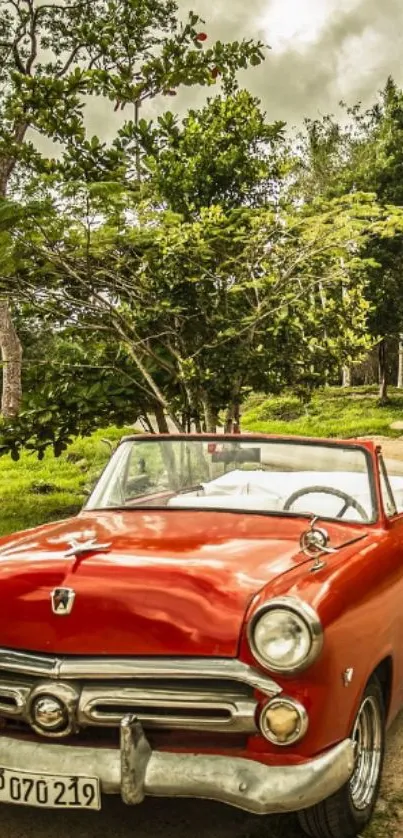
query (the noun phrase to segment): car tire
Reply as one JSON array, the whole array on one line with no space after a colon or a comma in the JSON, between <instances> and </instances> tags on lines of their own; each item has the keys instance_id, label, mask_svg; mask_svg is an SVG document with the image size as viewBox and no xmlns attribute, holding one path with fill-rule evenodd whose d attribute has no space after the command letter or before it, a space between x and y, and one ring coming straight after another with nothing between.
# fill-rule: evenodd
<instances>
[{"instance_id":1,"label":"car tire","mask_svg":"<svg viewBox=\"0 0 403 838\"><path fill-rule=\"evenodd\" d=\"M374 675L369 682L362 698L351 736L357 742L357 753L355 769L351 778L338 792L316 805L298 813L299 823L305 833L312 838L355 838L369 824L378 798L383 766L385 749L385 711L383 695L379 681Z\"/></svg>"}]
</instances>

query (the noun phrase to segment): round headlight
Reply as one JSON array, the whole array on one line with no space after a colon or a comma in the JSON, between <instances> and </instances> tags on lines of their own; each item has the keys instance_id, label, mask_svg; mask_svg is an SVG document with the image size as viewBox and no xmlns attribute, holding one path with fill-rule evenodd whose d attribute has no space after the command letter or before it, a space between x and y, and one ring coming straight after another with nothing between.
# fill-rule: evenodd
<instances>
[{"instance_id":1,"label":"round headlight","mask_svg":"<svg viewBox=\"0 0 403 838\"><path fill-rule=\"evenodd\" d=\"M250 644L255 657L263 666L277 672L292 673L306 668L318 655L322 646L323 638L322 628L318 617L315 611L305 603L291 597L282 597L263 605L254 616L249 633Z\"/></svg>"}]
</instances>

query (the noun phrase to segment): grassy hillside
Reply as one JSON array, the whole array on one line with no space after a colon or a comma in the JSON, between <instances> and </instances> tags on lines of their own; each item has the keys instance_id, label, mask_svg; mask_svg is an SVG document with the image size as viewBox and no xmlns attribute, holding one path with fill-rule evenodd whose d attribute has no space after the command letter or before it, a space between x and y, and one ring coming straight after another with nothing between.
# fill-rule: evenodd
<instances>
[{"instance_id":1,"label":"grassy hillside","mask_svg":"<svg viewBox=\"0 0 403 838\"><path fill-rule=\"evenodd\" d=\"M403 434L403 424L401 430L393 430L390 426L397 421L403 421L403 390L391 389L389 403L385 406L379 406L377 395L377 388L369 387L347 389L324 388L317 391L309 404L305 405L293 395L267 398L263 395L255 394L249 398L244 406L242 420L243 429L256 432L314 436L351 438L358 436L376 435L396 437Z\"/></svg>"},{"instance_id":2,"label":"grassy hillside","mask_svg":"<svg viewBox=\"0 0 403 838\"><path fill-rule=\"evenodd\" d=\"M125 433L124 429L110 428L95 433L91 438L77 439L65 454L56 460L50 452L41 463L35 456L26 452L17 464L9 456L0 457L0 536L14 531L73 514L78 511L85 498L85 491L102 469L109 456L109 448L101 439L117 440ZM293 395L271 398L256 394L249 398L244 406L242 423L245 430L270 433L352 437L363 435L401 436L403 430L392 430L390 425L399 420L403 421L403 391L392 390L390 403L385 407L378 406L376 389L362 388L347 390L333 389L318 390L309 406L305 406Z\"/></svg>"},{"instance_id":3,"label":"grassy hillside","mask_svg":"<svg viewBox=\"0 0 403 838\"><path fill-rule=\"evenodd\" d=\"M76 513L80 508L85 498L85 491L92 483L103 468L110 455L110 448L101 439L109 439L112 443L120 438L126 431L112 427L107 430L98 431L90 438L76 440L65 454L57 459L49 451L41 463L33 454L24 453L19 462L13 462L9 456L0 457L0 536L21 529L35 526L40 523L66 517Z\"/></svg>"}]
</instances>

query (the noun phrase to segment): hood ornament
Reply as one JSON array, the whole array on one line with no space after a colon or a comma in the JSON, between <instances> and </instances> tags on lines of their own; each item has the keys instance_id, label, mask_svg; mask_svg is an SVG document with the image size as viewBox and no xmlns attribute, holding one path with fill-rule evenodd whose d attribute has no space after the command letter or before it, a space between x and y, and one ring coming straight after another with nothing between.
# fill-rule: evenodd
<instances>
[{"instance_id":1,"label":"hood ornament","mask_svg":"<svg viewBox=\"0 0 403 838\"><path fill-rule=\"evenodd\" d=\"M73 557L92 552L105 552L111 547L111 543L107 543L103 544L99 543L93 538L83 542L78 541L76 538L71 538L67 540L70 546L65 555L66 558Z\"/></svg>"},{"instance_id":2,"label":"hood ornament","mask_svg":"<svg viewBox=\"0 0 403 838\"><path fill-rule=\"evenodd\" d=\"M311 520L309 529L303 532L300 538L300 548L303 553L310 558L315 559L315 562L311 570L313 572L320 569L327 564L322 558L323 554L332 554L337 552L337 550L327 546L329 542L329 535L326 529L316 526L319 517L313 515Z\"/></svg>"},{"instance_id":3,"label":"hood ornament","mask_svg":"<svg viewBox=\"0 0 403 838\"><path fill-rule=\"evenodd\" d=\"M56 588L51 593L51 598L52 610L55 615L62 616L66 616L70 614L73 608L76 595L75 591L70 588Z\"/></svg>"}]
</instances>

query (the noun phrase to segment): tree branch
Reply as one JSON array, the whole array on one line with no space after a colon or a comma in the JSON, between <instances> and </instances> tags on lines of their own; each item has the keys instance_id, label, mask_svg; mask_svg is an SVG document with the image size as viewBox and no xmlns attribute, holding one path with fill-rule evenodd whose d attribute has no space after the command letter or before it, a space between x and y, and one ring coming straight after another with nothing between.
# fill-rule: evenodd
<instances>
[{"instance_id":1,"label":"tree branch","mask_svg":"<svg viewBox=\"0 0 403 838\"><path fill-rule=\"evenodd\" d=\"M78 56L79 52L84 46L80 44L74 47L63 66L56 75L58 79L66 74L77 56Z\"/></svg>"},{"instance_id":2,"label":"tree branch","mask_svg":"<svg viewBox=\"0 0 403 838\"><path fill-rule=\"evenodd\" d=\"M142 376L150 388L150 392L156 400L164 409L171 418L175 425L178 431L183 430L181 424L171 409L169 404L162 392L145 366L141 358L135 350L133 340L128 334L126 330L127 325L113 304L113 303L103 297L97 292L92 289L91 294L99 303L98 310L107 310L116 331L124 341L128 353L134 362ZM76 280L83 288L88 289L88 285L87 276L84 280L79 273L71 267L68 261L58 252L56 258L52 251L47 251L40 247L36 246L36 250L40 252L50 261L59 266L70 276ZM147 347L143 343L143 349L147 354Z\"/></svg>"},{"instance_id":3,"label":"tree branch","mask_svg":"<svg viewBox=\"0 0 403 838\"><path fill-rule=\"evenodd\" d=\"M30 16L30 28L29 28L31 47L30 54L27 61L25 71L26 75L30 75L34 63L37 57L38 51L37 32L36 28L37 24L37 11L34 10L33 0L27 0L29 8Z\"/></svg>"}]
</instances>

